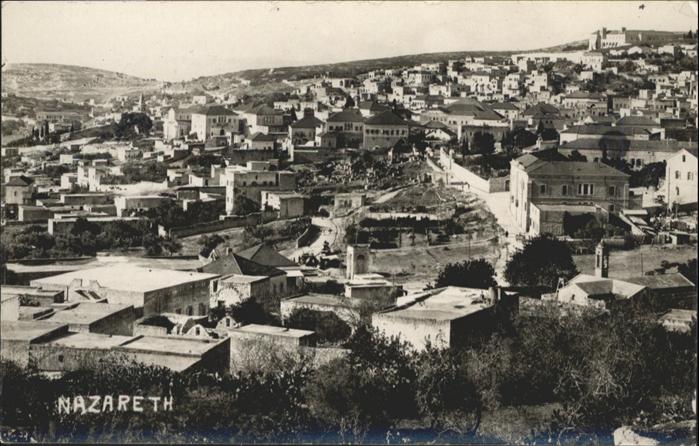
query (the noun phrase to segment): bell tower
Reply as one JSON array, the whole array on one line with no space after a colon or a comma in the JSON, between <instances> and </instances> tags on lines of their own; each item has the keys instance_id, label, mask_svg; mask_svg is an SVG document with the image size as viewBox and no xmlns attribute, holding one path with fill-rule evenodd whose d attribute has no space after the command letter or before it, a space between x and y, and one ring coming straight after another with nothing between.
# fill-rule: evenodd
<instances>
[{"instance_id":1,"label":"bell tower","mask_svg":"<svg viewBox=\"0 0 699 446\"><path fill-rule=\"evenodd\" d=\"M351 279L358 274L363 274L369 272L369 269L371 261L371 256L369 246L368 244L347 245L346 262L346 278Z\"/></svg>"},{"instance_id":2,"label":"bell tower","mask_svg":"<svg viewBox=\"0 0 699 446\"><path fill-rule=\"evenodd\" d=\"M596 247L595 256L595 277L606 278L608 277L609 261L609 250L602 240Z\"/></svg>"}]
</instances>

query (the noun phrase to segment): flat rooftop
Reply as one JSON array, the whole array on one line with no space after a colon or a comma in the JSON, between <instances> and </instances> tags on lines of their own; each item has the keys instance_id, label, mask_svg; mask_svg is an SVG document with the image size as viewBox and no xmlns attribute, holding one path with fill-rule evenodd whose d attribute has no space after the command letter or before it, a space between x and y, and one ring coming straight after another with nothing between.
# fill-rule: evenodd
<instances>
[{"instance_id":1,"label":"flat rooftop","mask_svg":"<svg viewBox=\"0 0 699 446\"><path fill-rule=\"evenodd\" d=\"M564 204L541 204L535 203L532 205L536 207L542 211L560 211L588 213L593 213L597 212L598 208L592 205L586 205Z\"/></svg>"},{"instance_id":2,"label":"flat rooftop","mask_svg":"<svg viewBox=\"0 0 699 446\"><path fill-rule=\"evenodd\" d=\"M280 337L297 338L301 338L305 336L311 335L315 332L307 330L293 329L282 327L267 325L249 324L229 331L256 334Z\"/></svg>"},{"instance_id":3,"label":"flat rooftop","mask_svg":"<svg viewBox=\"0 0 699 446\"><path fill-rule=\"evenodd\" d=\"M62 291L52 290L45 290L38 287L25 286L17 285L2 285L0 288L0 293L3 297L7 296L24 295L28 295L32 297L53 297L63 292Z\"/></svg>"},{"instance_id":4,"label":"flat rooftop","mask_svg":"<svg viewBox=\"0 0 699 446\"><path fill-rule=\"evenodd\" d=\"M352 305L351 299L342 296L327 294L310 293L302 296L286 299L287 302L293 302L298 304L317 305L321 305L346 308ZM283 303L286 300L282 300Z\"/></svg>"},{"instance_id":5,"label":"flat rooftop","mask_svg":"<svg viewBox=\"0 0 699 446\"><path fill-rule=\"evenodd\" d=\"M47 307L35 306L19 306L19 320L29 320L38 319L50 314L54 312L52 308Z\"/></svg>"},{"instance_id":6,"label":"flat rooftop","mask_svg":"<svg viewBox=\"0 0 699 446\"><path fill-rule=\"evenodd\" d=\"M451 286L403 297L400 300L400 304L392 308L379 313L381 317L408 319L423 319L441 321L447 321L461 318L479 312L492 306L488 299L488 290L457 287Z\"/></svg>"},{"instance_id":7,"label":"flat rooftop","mask_svg":"<svg viewBox=\"0 0 699 446\"><path fill-rule=\"evenodd\" d=\"M84 281L86 286L88 281L96 281L104 288L127 291L146 292L167 288L203 280L209 280L219 276L215 274L211 274L163 269L147 268L129 265L114 265L88 269L78 270L55 276L32 280L30 285L48 288L57 286L66 287L70 285L72 281L76 279Z\"/></svg>"},{"instance_id":8,"label":"flat rooftop","mask_svg":"<svg viewBox=\"0 0 699 446\"><path fill-rule=\"evenodd\" d=\"M135 338L134 340L118 347L119 350L129 351L136 353L151 353L177 355L194 356L198 357L204 354L217 345L220 341L216 342L203 339L170 336L168 337L144 336Z\"/></svg>"},{"instance_id":9,"label":"flat rooftop","mask_svg":"<svg viewBox=\"0 0 699 446\"><path fill-rule=\"evenodd\" d=\"M226 276L221 282L224 283L252 283L269 279L269 277L265 276L251 276L235 274Z\"/></svg>"},{"instance_id":10,"label":"flat rooftop","mask_svg":"<svg viewBox=\"0 0 699 446\"><path fill-rule=\"evenodd\" d=\"M79 304L77 307L55 312L53 316L48 319L53 322L61 322L71 324L91 324L130 307L132 305L84 302Z\"/></svg>"},{"instance_id":11,"label":"flat rooftop","mask_svg":"<svg viewBox=\"0 0 699 446\"><path fill-rule=\"evenodd\" d=\"M57 323L42 321L2 321L0 325L2 340L33 342L37 342L42 340L46 340L68 331L68 325L61 323Z\"/></svg>"},{"instance_id":12,"label":"flat rooftop","mask_svg":"<svg viewBox=\"0 0 699 446\"><path fill-rule=\"evenodd\" d=\"M83 332L77 333L70 333L67 335L50 341L51 345L80 349L93 349L108 350L125 343L134 338L132 336L125 336L111 335Z\"/></svg>"}]
</instances>

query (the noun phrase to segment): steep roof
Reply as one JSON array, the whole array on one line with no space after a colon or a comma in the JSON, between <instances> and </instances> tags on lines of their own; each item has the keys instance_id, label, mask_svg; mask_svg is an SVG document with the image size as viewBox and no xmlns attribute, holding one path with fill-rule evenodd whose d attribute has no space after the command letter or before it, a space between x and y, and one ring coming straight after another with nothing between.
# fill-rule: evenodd
<instances>
[{"instance_id":1,"label":"steep roof","mask_svg":"<svg viewBox=\"0 0 699 446\"><path fill-rule=\"evenodd\" d=\"M257 115L276 115L283 114L283 111L279 110L276 109L266 104L262 104L252 109L253 112Z\"/></svg>"},{"instance_id":2,"label":"steep roof","mask_svg":"<svg viewBox=\"0 0 699 446\"><path fill-rule=\"evenodd\" d=\"M673 153L683 148L692 149L697 149L697 142L679 142L675 140L634 140L610 139L606 140L594 138L580 138L573 141L567 142L561 145L561 149L584 150L617 150L623 151L632 150L654 152L668 152Z\"/></svg>"},{"instance_id":3,"label":"steep roof","mask_svg":"<svg viewBox=\"0 0 699 446\"><path fill-rule=\"evenodd\" d=\"M473 115L477 112L482 112L488 109L485 106L476 100L475 99L465 98L452 103L442 108L445 111L450 114L457 115Z\"/></svg>"},{"instance_id":4,"label":"steep roof","mask_svg":"<svg viewBox=\"0 0 699 446\"><path fill-rule=\"evenodd\" d=\"M572 161L546 161L540 160L541 164L533 164L524 168L528 173L533 172L537 176L547 175L558 176L600 176L625 178L630 176L603 163L594 162Z\"/></svg>"},{"instance_id":5,"label":"steep roof","mask_svg":"<svg viewBox=\"0 0 699 446\"><path fill-rule=\"evenodd\" d=\"M660 127L660 124L649 118L644 116L626 116L616 121L616 126L626 126L649 127Z\"/></svg>"},{"instance_id":6,"label":"steep roof","mask_svg":"<svg viewBox=\"0 0 699 446\"><path fill-rule=\"evenodd\" d=\"M410 124L392 111L388 110L371 117L367 119L366 124L369 125L398 125L407 126Z\"/></svg>"},{"instance_id":7,"label":"steep roof","mask_svg":"<svg viewBox=\"0 0 699 446\"><path fill-rule=\"evenodd\" d=\"M223 275L229 275L231 274L253 276L266 276L270 277L284 274L284 272L271 266L262 265L239 255L234 253L218 259L200 268L201 272Z\"/></svg>"},{"instance_id":8,"label":"steep roof","mask_svg":"<svg viewBox=\"0 0 699 446\"><path fill-rule=\"evenodd\" d=\"M205 106L195 107L186 111L195 114L203 114L207 116L220 116L225 115L234 116L238 114L220 105L209 105Z\"/></svg>"},{"instance_id":9,"label":"steep roof","mask_svg":"<svg viewBox=\"0 0 699 446\"><path fill-rule=\"evenodd\" d=\"M319 119L314 116L307 116L291 124L291 128L315 128L320 127L324 124L322 120Z\"/></svg>"},{"instance_id":10,"label":"steep roof","mask_svg":"<svg viewBox=\"0 0 699 446\"><path fill-rule=\"evenodd\" d=\"M476 111L474 115L475 119L500 121L501 120L505 118L494 110L484 110L482 111Z\"/></svg>"},{"instance_id":11,"label":"steep roof","mask_svg":"<svg viewBox=\"0 0 699 446\"><path fill-rule=\"evenodd\" d=\"M448 128L447 124L444 123L440 121L432 120L425 123L424 122L424 127L430 129L446 129Z\"/></svg>"},{"instance_id":12,"label":"steep roof","mask_svg":"<svg viewBox=\"0 0 699 446\"><path fill-rule=\"evenodd\" d=\"M6 186L20 186L25 187L30 185L34 182L33 181L32 179L23 175L19 176L15 176L11 178L10 179L6 184Z\"/></svg>"},{"instance_id":13,"label":"steep roof","mask_svg":"<svg viewBox=\"0 0 699 446\"><path fill-rule=\"evenodd\" d=\"M616 127L612 127L601 125L577 125L561 131L560 133L570 133L586 135L600 135L606 137L624 137L642 134L653 134L648 130L641 127L632 126Z\"/></svg>"},{"instance_id":14,"label":"steep roof","mask_svg":"<svg viewBox=\"0 0 699 446\"><path fill-rule=\"evenodd\" d=\"M517 106L510 102L501 102L497 103L494 103L490 105L492 109L497 110L520 110Z\"/></svg>"},{"instance_id":15,"label":"steep roof","mask_svg":"<svg viewBox=\"0 0 699 446\"><path fill-rule=\"evenodd\" d=\"M267 244L262 243L237 253L240 256L257 263L263 265L275 267L293 267L298 265L280 254Z\"/></svg>"},{"instance_id":16,"label":"steep roof","mask_svg":"<svg viewBox=\"0 0 699 446\"><path fill-rule=\"evenodd\" d=\"M329 116L327 122L364 122L364 118L362 117L360 113L352 109L347 109Z\"/></svg>"},{"instance_id":17,"label":"steep roof","mask_svg":"<svg viewBox=\"0 0 699 446\"><path fill-rule=\"evenodd\" d=\"M250 136L250 140L253 141L276 141L277 137L274 135L270 135L259 132L257 132Z\"/></svg>"},{"instance_id":18,"label":"steep roof","mask_svg":"<svg viewBox=\"0 0 699 446\"><path fill-rule=\"evenodd\" d=\"M680 288L694 287L694 284L683 275L679 273L667 273L665 274L657 274L649 276L642 276L634 278L626 279L626 281L647 287L652 290L657 289Z\"/></svg>"}]
</instances>

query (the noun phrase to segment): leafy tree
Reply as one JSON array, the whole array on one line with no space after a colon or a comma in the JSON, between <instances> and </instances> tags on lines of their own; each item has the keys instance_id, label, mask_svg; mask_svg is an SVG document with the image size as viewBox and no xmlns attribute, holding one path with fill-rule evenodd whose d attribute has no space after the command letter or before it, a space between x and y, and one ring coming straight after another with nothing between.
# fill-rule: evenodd
<instances>
[{"instance_id":1,"label":"leafy tree","mask_svg":"<svg viewBox=\"0 0 699 446\"><path fill-rule=\"evenodd\" d=\"M350 96L352 95L347 95L346 101L343 107L345 109L352 108L356 106L354 99Z\"/></svg>"},{"instance_id":2,"label":"leafy tree","mask_svg":"<svg viewBox=\"0 0 699 446\"><path fill-rule=\"evenodd\" d=\"M170 256L171 255L181 251L183 246L182 245L177 238L169 236L162 238L160 243L164 250L168 252Z\"/></svg>"},{"instance_id":3,"label":"leafy tree","mask_svg":"<svg viewBox=\"0 0 699 446\"><path fill-rule=\"evenodd\" d=\"M680 264L678 269L680 273L688 279L694 284L697 285L698 281L697 280L698 276L697 263L697 258L695 258L690 260L683 264Z\"/></svg>"},{"instance_id":4,"label":"leafy tree","mask_svg":"<svg viewBox=\"0 0 699 446\"><path fill-rule=\"evenodd\" d=\"M237 195L234 200L234 208L237 215L246 215L260 211L259 205L249 198L243 195Z\"/></svg>"},{"instance_id":5,"label":"leafy tree","mask_svg":"<svg viewBox=\"0 0 699 446\"><path fill-rule=\"evenodd\" d=\"M225 241L220 235L216 234L210 235L204 234L198 239L198 244L202 246L198 254L204 257L208 257L213 250L219 245Z\"/></svg>"},{"instance_id":6,"label":"leafy tree","mask_svg":"<svg viewBox=\"0 0 699 446\"><path fill-rule=\"evenodd\" d=\"M324 343L335 343L346 340L350 335L352 331L350 326L333 312L325 311L318 311L305 308L301 308L293 311L285 320L285 325L292 328L315 331L319 342Z\"/></svg>"},{"instance_id":7,"label":"leafy tree","mask_svg":"<svg viewBox=\"0 0 699 446\"><path fill-rule=\"evenodd\" d=\"M502 146L508 150L519 150L536 144L537 138L538 136L522 128L516 128L513 130L509 130L504 133L502 141Z\"/></svg>"},{"instance_id":8,"label":"leafy tree","mask_svg":"<svg viewBox=\"0 0 699 446\"><path fill-rule=\"evenodd\" d=\"M251 324L264 324L268 323L270 319L265 310L255 298L250 298L231 306L231 316L238 322L244 325Z\"/></svg>"},{"instance_id":9,"label":"leafy tree","mask_svg":"<svg viewBox=\"0 0 699 446\"><path fill-rule=\"evenodd\" d=\"M495 273L493 266L483 258L474 260L466 260L460 263L449 263L441 270L435 283L435 287L455 286L464 287L485 289L497 285L494 279Z\"/></svg>"},{"instance_id":10,"label":"leafy tree","mask_svg":"<svg viewBox=\"0 0 699 446\"><path fill-rule=\"evenodd\" d=\"M587 158L581 154L580 153L579 151L575 150L574 149L571 153L570 157L569 157L571 161L579 161L586 162L587 160Z\"/></svg>"},{"instance_id":11,"label":"leafy tree","mask_svg":"<svg viewBox=\"0 0 699 446\"><path fill-rule=\"evenodd\" d=\"M556 288L560 276L567 280L578 273L569 248L564 242L557 240L549 235L543 235L527 241L522 250L517 251L508 262L505 271L505 277L510 284L516 286L544 286L552 289Z\"/></svg>"},{"instance_id":12,"label":"leafy tree","mask_svg":"<svg viewBox=\"0 0 699 446\"><path fill-rule=\"evenodd\" d=\"M144 113L135 112L133 113L124 113L121 118L120 122L115 125L114 132L117 139L134 139L145 136L147 135L153 126L153 122L148 115Z\"/></svg>"},{"instance_id":13,"label":"leafy tree","mask_svg":"<svg viewBox=\"0 0 699 446\"><path fill-rule=\"evenodd\" d=\"M134 183L142 181L157 182L161 183L167 179L167 164L153 160L144 162L136 161L127 161L122 167L123 178L126 183Z\"/></svg>"},{"instance_id":14,"label":"leafy tree","mask_svg":"<svg viewBox=\"0 0 699 446\"><path fill-rule=\"evenodd\" d=\"M426 350L417 355L415 367L416 374L415 385L415 401L419 412L429 423L432 429L455 431L462 435L475 433L480 423L482 405L476 387L460 364L457 354L453 350L445 349L437 349L429 346Z\"/></svg>"},{"instance_id":15,"label":"leafy tree","mask_svg":"<svg viewBox=\"0 0 699 446\"><path fill-rule=\"evenodd\" d=\"M478 131L473 135L473 140L471 146L472 152L480 154L490 154L494 152L495 148L495 141L494 136L490 133Z\"/></svg>"}]
</instances>

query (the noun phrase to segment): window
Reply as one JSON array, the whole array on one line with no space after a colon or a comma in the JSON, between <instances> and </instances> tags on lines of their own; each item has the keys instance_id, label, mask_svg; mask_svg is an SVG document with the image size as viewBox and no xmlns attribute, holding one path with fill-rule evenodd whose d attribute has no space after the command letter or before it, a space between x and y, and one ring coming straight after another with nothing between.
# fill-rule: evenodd
<instances>
[{"instance_id":1,"label":"window","mask_svg":"<svg viewBox=\"0 0 699 446\"><path fill-rule=\"evenodd\" d=\"M191 305L187 307L187 314L188 316L192 316L193 314L193 308Z\"/></svg>"},{"instance_id":2,"label":"window","mask_svg":"<svg viewBox=\"0 0 699 446\"><path fill-rule=\"evenodd\" d=\"M609 207L609 211L610 213L614 212L615 208L616 207L612 204L610 204Z\"/></svg>"},{"instance_id":3,"label":"window","mask_svg":"<svg viewBox=\"0 0 699 446\"><path fill-rule=\"evenodd\" d=\"M616 195L616 191L614 186L610 186L608 192L610 196L614 196Z\"/></svg>"},{"instance_id":4,"label":"window","mask_svg":"<svg viewBox=\"0 0 699 446\"><path fill-rule=\"evenodd\" d=\"M693 180L693 173L691 172L687 172L687 180L689 181Z\"/></svg>"},{"instance_id":5,"label":"window","mask_svg":"<svg viewBox=\"0 0 699 446\"><path fill-rule=\"evenodd\" d=\"M686 160L686 155L682 155L682 162L685 162Z\"/></svg>"},{"instance_id":6,"label":"window","mask_svg":"<svg viewBox=\"0 0 699 446\"><path fill-rule=\"evenodd\" d=\"M539 190L540 188L540 194L546 194L546 186L545 184L541 184Z\"/></svg>"},{"instance_id":7,"label":"window","mask_svg":"<svg viewBox=\"0 0 699 446\"><path fill-rule=\"evenodd\" d=\"M681 175L679 170L675 171L675 179L680 179Z\"/></svg>"},{"instance_id":8,"label":"window","mask_svg":"<svg viewBox=\"0 0 699 446\"><path fill-rule=\"evenodd\" d=\"M568 193L568 185L562 185L561 195L566 196Z\"/></svg>"},{"instance_id":9,"label":"window","mask_svg":"<svg viewBox=\"0 0 699 446\"><path fill-rule=\"evenodd\" d=\"M589 184L585 183L586 184L578 184L578 195L593 195L594 191L593 184Z\"/></svg>"}]
</instances>

